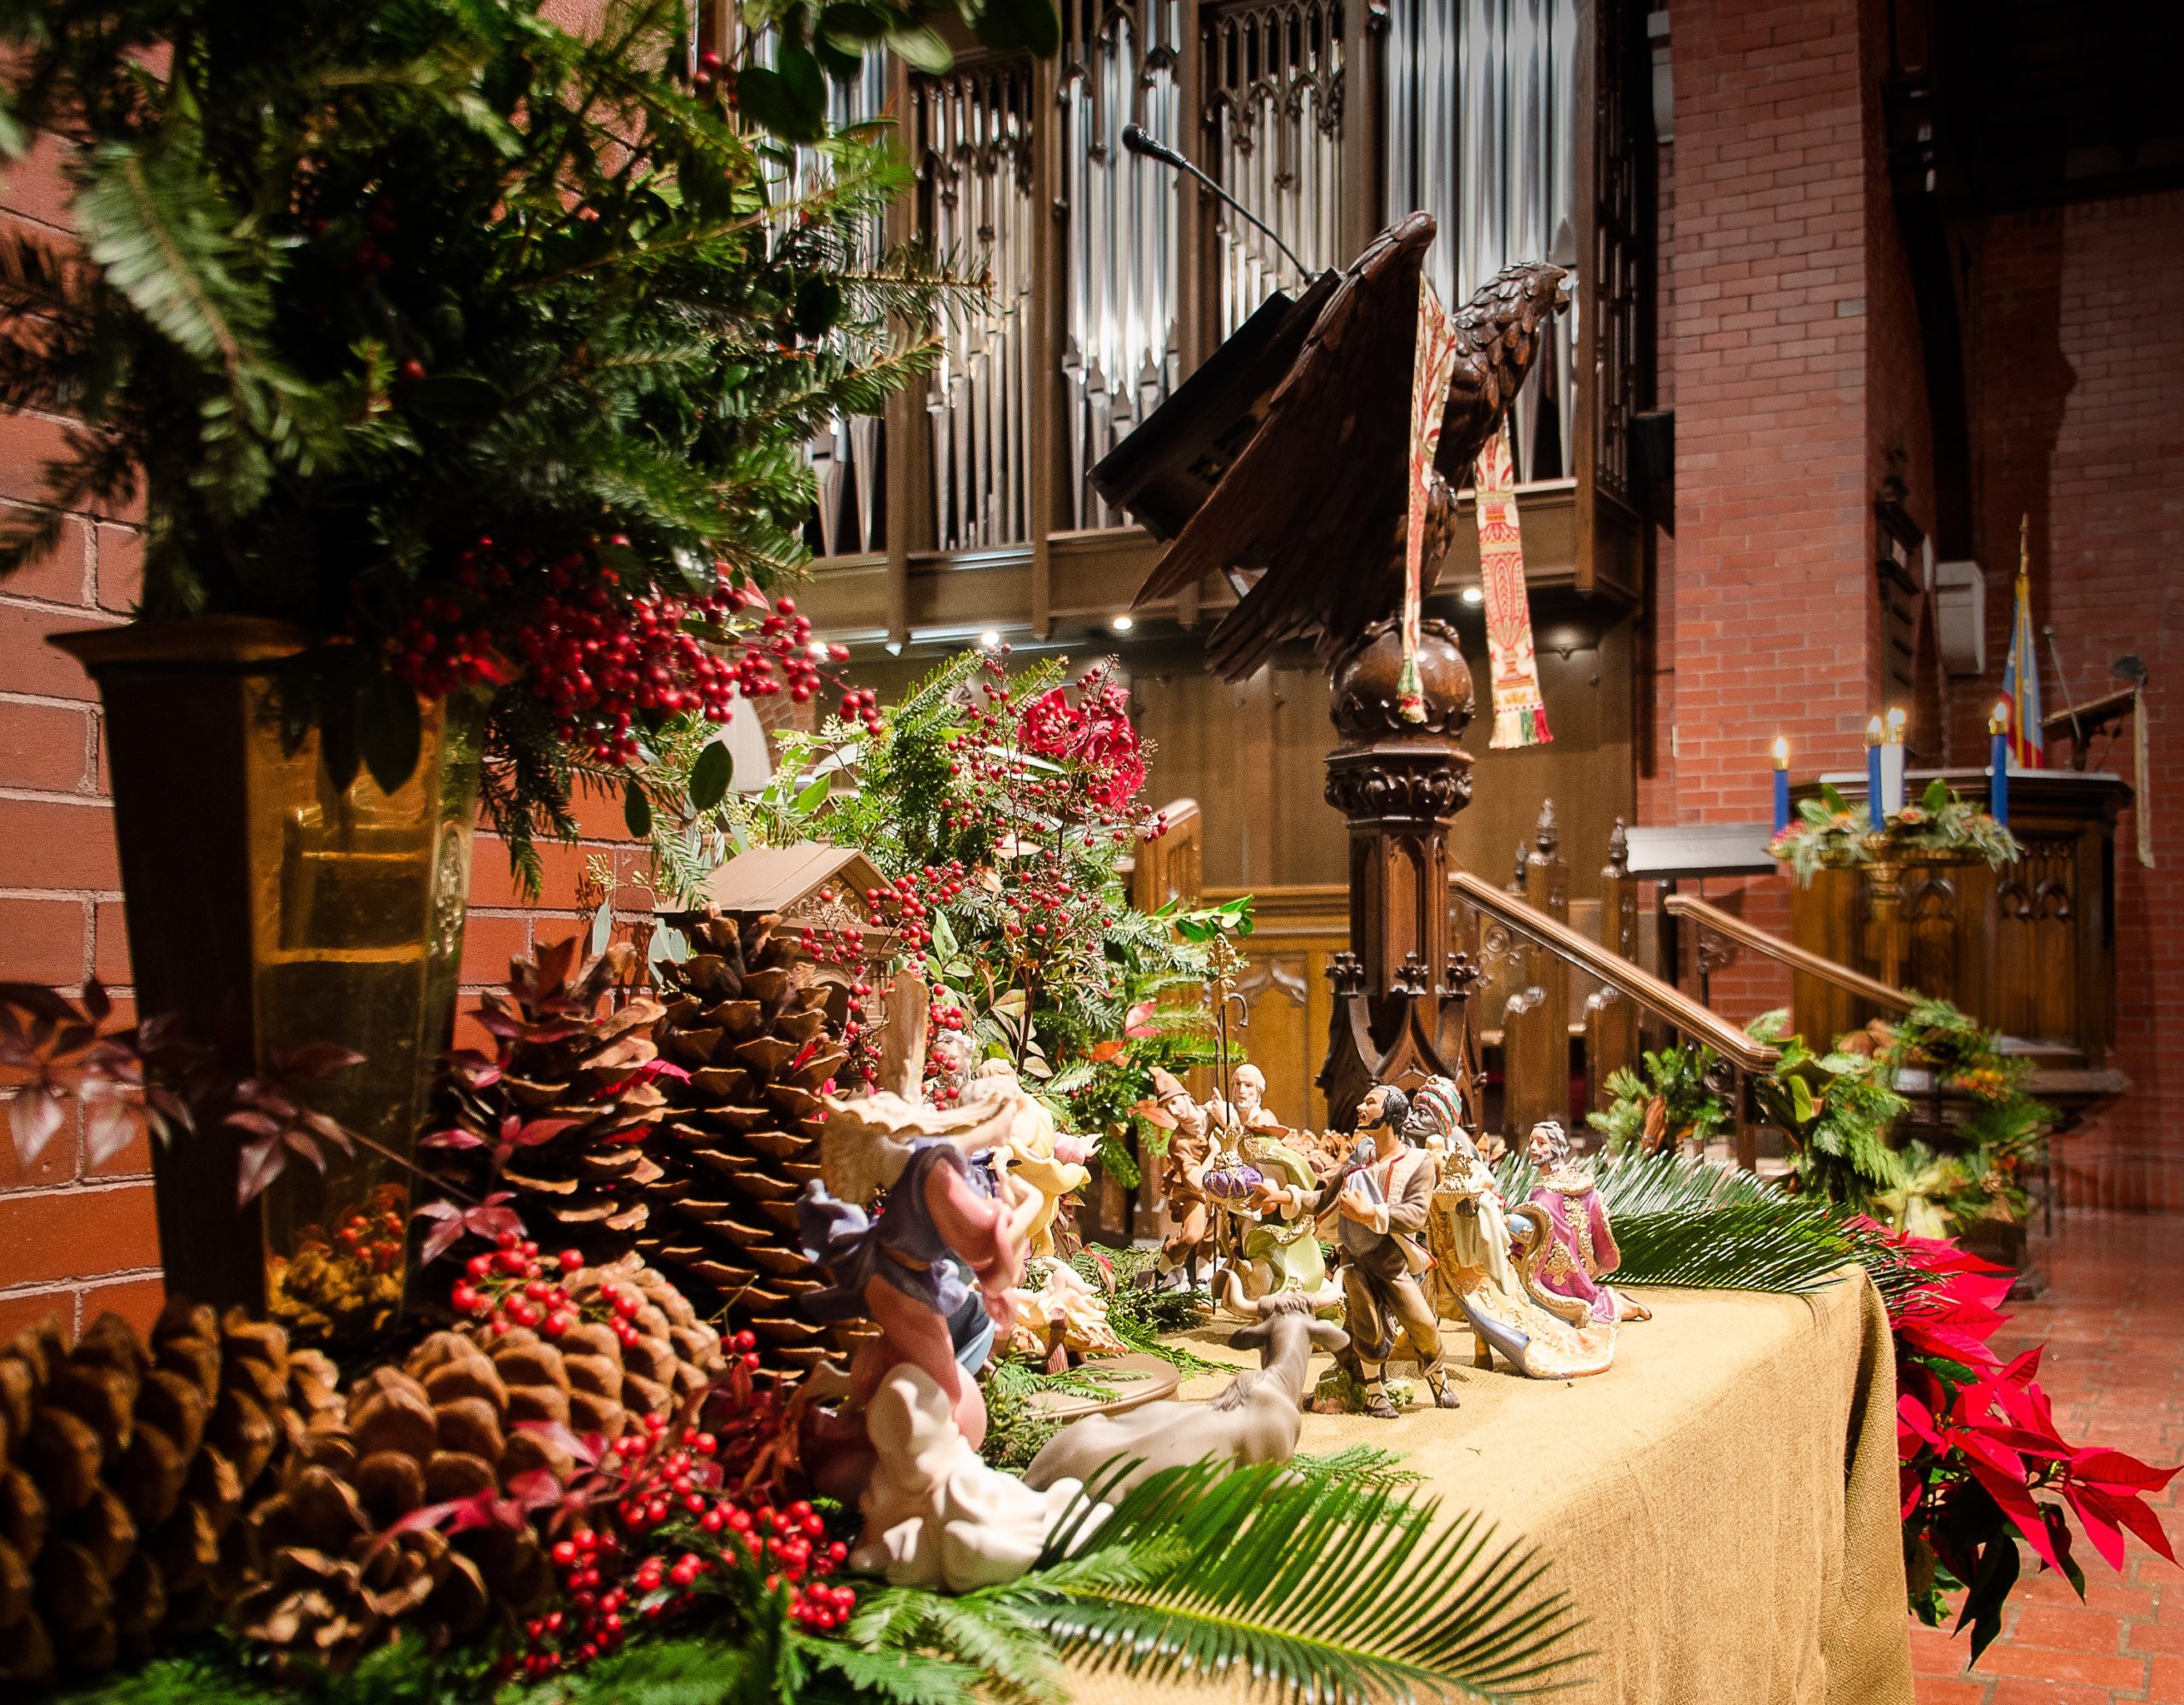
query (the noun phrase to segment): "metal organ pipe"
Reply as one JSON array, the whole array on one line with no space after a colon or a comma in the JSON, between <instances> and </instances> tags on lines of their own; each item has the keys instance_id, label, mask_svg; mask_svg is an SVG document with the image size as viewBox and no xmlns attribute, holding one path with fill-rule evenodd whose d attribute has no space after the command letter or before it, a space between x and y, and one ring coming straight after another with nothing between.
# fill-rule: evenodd
<instances>
[{"instance_id":1,"label":"metal organ pipe","mask_svg":"<svg viewBox=\"0 0 2184 1705\"><path fill-rule=\"evenodd\" d=\"M1446 304L1461 302L1506 264L1546 257L1589 267L1593 258L1574 254L1576 107L1579 43L1576 0L1386 0L1386 217L1420 209L1434 214L1443 232L1427 258L1428 274ZM1554 322L1549 358L1536 363L1513 411L1513 447L1518 478L1525 481L1565 474L1571 467L1577 306Z\"/></svg>"},{"instance_id":2,"label":"metal organ pipe","mask_svg":"<svg viewBox=\"0 0 2184 1705\"><path fill-rule=\"evenodd\" d=\"M1181 0L1064 0L1064 52L1058 87L1068 299L1061 376L1067 388L1072 525L1079 528L1120 525L1125 518L1103 506L1089 484L1090 467L1166 397L1179 376L1176 342L1176 188L1166 170L1123 148L1121 130L1133 121L1159 136L1177 135L1185 107L1174 76L1183 12Z\"/></svg>"},{"instance_id":3,"label":"metal organ pipe","mask_svg":"<svg viewBox=\"0 0 2184 1705\"><path fill-rule=\"evenodd\" d=\"M946 322L927 394L938 543L944 549L979 548L1023 542L1029 518L1027 434L1031 391L1028 355L1032 280L1031 74L1022 64L1000 64L913 79L912 97L926 232L936 253L963 267L983 261L993 293L984 308Z\"/></svg>"},{"instance_id":4,"label":"metal organ pipe","mask_svg":"<svg viewBox=\"0 0 2184 1705\"><path fill-rule=\"evenodd\" d=\"M1339 252L1344 153L1342 36L1344 0L1280 0L1212 15L1205 22L1211 175L1251 211L1280 232L1313 271L1350 259ZM1275 287L1295 291L1306 281L1275 245L1247 223L1217 208L1215 215L1221 336L1231 334Z\"/></svg>"}]
</instances>

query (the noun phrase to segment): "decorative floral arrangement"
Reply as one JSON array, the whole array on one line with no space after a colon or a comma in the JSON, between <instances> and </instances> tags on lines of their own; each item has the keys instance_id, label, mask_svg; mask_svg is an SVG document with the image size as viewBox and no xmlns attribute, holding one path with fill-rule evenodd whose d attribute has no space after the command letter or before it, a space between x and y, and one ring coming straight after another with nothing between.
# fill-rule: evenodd
<instances>
[{"instance_id":1,"label":"decorative floral arrangement","mask_svg":"<svg viewBox=\"0 0 2184 1705\"><path fill-rule=\"evenodd\" d=\"M1123 863L1164 826L1142 800L1150 751L1129 721L1127 695L1101 662L1067 679L1063 664L1043 661L1012 677L1004 652L974 652L946 661L881 715L860 698L813 734L781 737L774 775L764 790L685 817L653 843L665 886L690 892L733 847L816 838L862 850L890 880L866 900L896 926L932 986L938 1043L927 1063L941 1100L979 1057L1008 1058L1067 1128L1100 1139L1102 1163L1133 1183L1136 1163L1116 1136L1151 1089L1153 1066L1184 1071L1212 1058L1202 1008L1176 997L1204 984L1211 931L1249 933L1248 902L1194 912L1136 913L1128 903Z\"/></svg>"},{"instance_id":2,"label":"decorative floral arrangement","mask_svg":"<svg viewBox=\"0 0 2184 1705\"><path fill-rule=\"evenodd\" d=\"M1832 785L1821 784L1818 797L1800 802L1798 820L1773 838L1769 853L1791 868L1801 884L1809 884L1820 868L1850 868L1883 856L1975 857L1997 870L2019 858L2024 849L2009 830L1979 805L1966 800L1939 777L1930 781L1920 800L1888 816L1876 838L1868 805L1851 806Z\"/></svg>"},{"instance_id":3,"label":"decorative floral arrangement","mask_svg":"<svg viewBox=\"0 0 2184 1705\"><path fill-rule=\"evenodd\" d=\"M687 0L613 0L587 36L557 27L539 0L362 5L301 0L263 13L210 0L70 0L0 8L0 145L19 157L39 132L60 137L78 248L16 230L0 248L0 403L83 420L44 474L43 507L16 510L0 543L0 577L47 553L72 509L142 497L147 524L142 616L273 618L302 629L309 647L282 679L291 719L319 727L339 781L363 764L390 788L411 772L420 743L416 692L486 696L487 808L526 867L535 832L572 833L568 799L584 767L632 771L671 716L727 717L732 691L812 690L810 636L755 615L806 555L800 535L815 490L800 444L838 415L868 412L932 358L933 344L890 328L925 323L941 295L976 290L910 256L866 253L866 235L908 173L870 133L826 134L822 68L842 76L883 38L921 64L947 58L918 0L817 12L804 0L757 0L735 62L694 60ZM993 40L1052 48L1055 24L1047 0L990 0L960 9ZM791 159L760 125L810 145L820 165L789 191ZM755 58L770 21L774 63Z\"/></svg>"},{"instance_id":4,"label":"decorative floral arrangement","mask_svg":"<svg viewBox=\"0 0 2184 1705\"><path fill-rule=\"evenodd\" d=\"M1946 1243L1896 1233L1890 1242L1919 1275L1915 1287L1891 1300L1890 1316L1896 1344L1900 1478L1907 1571L1913 1610L1931 1626L1948 1614L1948 1595L1963 1590L1956 1627L1970 1629L1972 1661L1999 1634L2004 1604L2018 1579L2020 1537L2041 1564L2062 1575L2082 1598L2086 1583L2064 1514L2067 1507L2105 1563L2122 1571L2126 1531L2173 1563L2172 1545L2146 1499L2165 1488L2179 1470L2154 1468L2113 1448L2071 1445L2057 1430L2050 1402L2036 1381L2042 1349L2037 1346L2005 1364L1991 1346L2013 1275Z\"/></svg>"},{"instance_id":5,"label":"decorative floral arrangement","mask_svg":"<svg viewBox=\"0 0 2184 1705\"><path fill-rule=\"evenodd\" d=\"M1922 999L1899 1024L1876 1021L1820 1054L1787 1030L1786 1012L1764 1013L1748 1027L1750 1034L1781 1051L1782 1058L1753 1086L1763 1114L1791 1138L1792 1173L1799 1190L1924 1237L1960 1235L1981 1221L2021 1221L2030 1205L2023 1179L2041 1138L2053 1123L2053 1111L2024 1091L2031 1064L2000 1051L1998 1040L1947 1001ZM1612 1154L1654 1153L1675 1140L1703 1143L1727 1124L1727 1112L1706 1085L1716 1056L1694 1043L1643 1055L1643 1076L1626 1070L1610 1077L1610 1105L1589 1118ZM1902 1086L1904 1073L1927 1072L1941 1090L1956 1095L1947 1149L1897 1137L1896 1128L1914 1108Z\"/></svg>"}]
</instances>

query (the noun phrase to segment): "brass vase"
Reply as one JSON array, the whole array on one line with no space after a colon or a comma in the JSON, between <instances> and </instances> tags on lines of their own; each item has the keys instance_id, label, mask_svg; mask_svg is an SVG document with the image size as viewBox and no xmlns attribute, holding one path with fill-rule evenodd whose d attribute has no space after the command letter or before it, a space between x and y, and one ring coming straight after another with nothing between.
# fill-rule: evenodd
<instances>
[{"instance_id":1,"label":"brass vase","mask_svg":"<svg viewBox=\"0 0 2184 1705\"><path fill-rule=\"evenodd\" d=\"M363 768L343 787L327 771L317 731L283 730L276 678L305 639L283 624L245 618L206 618L66 634L54 642L82 661L101 691L138 1012L176 1015L184 1035L270 1067L276 1051L332 1042L363 1053L365 1062L299 1085L311 1105L397 1155L410 1154L438 1058L451 1040L478 789L483 704L470 697L423 704L420 761L410 779L389 795ZM237 1134L213 1128L153 1156L162 1266L170 1290L271 1314L305 1341L356 1341L383 1325L402 1301L410 1192L407 1169L362 1144L351 1157L328 1147L323 1175L300 1158L247 1209L236 1206Z\"/></svg>"}]
</instances>

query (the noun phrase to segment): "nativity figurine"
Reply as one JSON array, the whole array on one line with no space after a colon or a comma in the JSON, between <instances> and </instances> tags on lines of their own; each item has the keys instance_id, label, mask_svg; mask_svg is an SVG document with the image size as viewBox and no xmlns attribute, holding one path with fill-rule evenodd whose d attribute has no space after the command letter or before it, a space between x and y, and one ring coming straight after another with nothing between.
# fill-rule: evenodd
<instances>
[{"instance_id":1,"label":"nativity figurine","mask_svg":"<svg viewBox=\"0 0 2184 1705\"><path fill-rule=\"evenodd\" d=\"M805 1309L822 1320L871 1319L880 1335L858 1346L851 1367L853 1398L867 1405L886 1372L903 1362L920 1367L945 1395L960 1430L973 1448L985 1438L985 1407L972 1372L985 1361L996 1334L1011 1328L1029 1226L1043 1205L1037 1192L983 1163L992 1151L1008 1141L1023 1112L1021 1088L988 1079L954 1109L928 1108L888 1091L832 1104L822 1140L822 1177L808 1184L798 1204L800 1233L810 1256L829 1271L834 1284L804 1298ZM884 1189L886 1205L874 1215L868 1205Z\"/></svg>"},{"instance_id":2,"label":"nativity figurine","mask_svg":"<svg viewBox=\"0 0 2184 1705\"><path fill-rule=\"evenodd\" d=\"M1429 1248L1436 1261L1428 1285L1440 1315L1470 1325L1475 1343L1474 1366L1489 1368L1495 1349L1526 1377L1568 1378L1603 1372L1612 1364L1615 1326L1593 1323L1588 1308L1542 1289L1535 1270L1543 1246L1544 1215L1530 1207L1508 1214L1490 1167L1467 1133L1452 1123L1441 1137L1443 1152L1427 1229ZM1521 1237L1516 1260L1512 1258L1513 1219Z\"/></svg>"},{"instance_id":3,"label":"nativity figurine","mask_svg":"<svg viewBox=\"0 0 2184 1705\"><path fill-rule=\"evenodd\" d=\"M1525 1153L1540 1174L1528 1202L1545 1217L1548 1242L1542 1250L1538 1269L1539 1283L1551 1292L1586 1304L1592 1320L1601 1323L1649 1319L1649 1310L1604 1282L1621 1263L1607 1211L1591 1174L1575 1163L1568 1136L1559 1122L1545 1121L1532 1126Z\"/></svg>"},{"instance_id":4,"label":"nativity figurine","mask_svg":"<svg viewBox=\"0 0 2184 1705\"><path fill-rule=\"evenodd\" d=\"M921 1365L903 1360L886 1372L865 1406L866 1429L878 1460L858 1502L865 1527L848 1561L855 1569L884 1574L891 1585L962 1592L1018 1579L1038 1559L1060 1522L1077 1508L1083 1488L1080 1479L1058 1476L1037 1490L1016 1476L987 1466L956 1423L950 1399ZM1102 1502L1076 1521L1075 1543L1089 1539L1111 1511Z\"/></svg>"},{"instance_id":5,"label":"nativity figurine","mask_svg":"<svg viewBox=\"0 0 2184 1705\"><path fill-rule=\"evenodd\" d=\"M1368 1092L1357 1110L1361 1138L1346 1168L1332 1184L1312 1190L1262 1180L1251 1201L1261 1214L1292 1208L1331 1221L1339 1244L1345 1303L1344 1322L1350 1341L1337 1362L1357 1384L1366 1413L1385 1419L1397 1414L1385 1386L1385 1366L1402 1343L1414 1356L1437 1406L1454 1409L1461 1401L1449 1383L1438 1315L1420 1280L1433 1259L1422 1242L1438 1169L1432 1154L1409 1140L1409 1099L1400 1088L1381 1084Z\"/></svg>"},{"instance_id":6,"label":"nativity figurine","mask_svg":"<svg viewBox=\"0 0 2184 1705\"><path fill-rule=\"evenodd\" d=\"M1037 1360L1048 1360L1056 1347L1078 1358L1122 1355L1129 1349L1111 1325L1107 1299L1066 1261L1034 1256L1027 1265L1025 1283L1018 1297L1018 1311L1009 1345L1011 1352Z\"/></svg>"},{"instance_id":7,"label":"nativity figurine","mask_svg":"<svg viewBox=\"0 0 2184 1705\"><path fill-rule=\"evenodd\" d=\"M1162 1158L1163 1202L1172 1225L1154 1265L1142 1279L1149 1286L1197 1289L1199 1263L1213 1254L1213 1206L1204 1189L1204 1174L1214 1152L1209 1116L1179 1079L1157 1065L1152 1071L1159 1121L1168 1127L1167 1145Z\"/></svg>"}]
</instances>

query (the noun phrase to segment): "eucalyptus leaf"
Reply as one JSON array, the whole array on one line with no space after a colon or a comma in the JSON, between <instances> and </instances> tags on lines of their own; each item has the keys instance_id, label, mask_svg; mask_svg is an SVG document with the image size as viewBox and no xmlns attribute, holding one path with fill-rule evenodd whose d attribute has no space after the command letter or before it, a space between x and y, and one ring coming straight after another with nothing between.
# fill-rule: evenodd
<instances>
[{"instance_id":1,"label":"eucalyptus leaf","mask_svg":"<svg viewBox=\"0 0 2184 1705\"><path fill-rule=\"evenodd\" d=\"M629 833L636 839L647 839L650 836L653 822L652 807L640 782L634 776L625 782L624 797L624 821Z\"/></svg>"}]
</instances>

